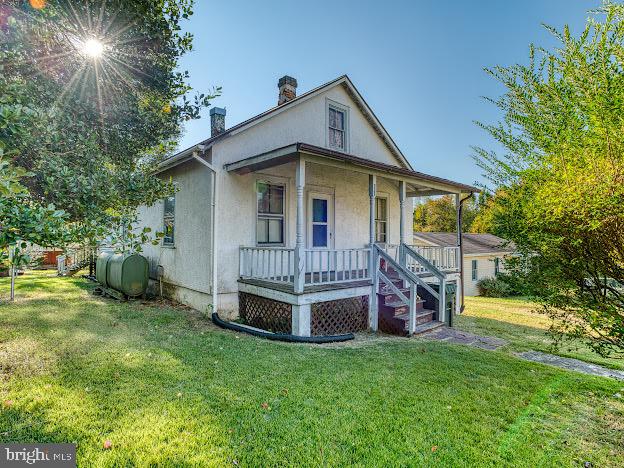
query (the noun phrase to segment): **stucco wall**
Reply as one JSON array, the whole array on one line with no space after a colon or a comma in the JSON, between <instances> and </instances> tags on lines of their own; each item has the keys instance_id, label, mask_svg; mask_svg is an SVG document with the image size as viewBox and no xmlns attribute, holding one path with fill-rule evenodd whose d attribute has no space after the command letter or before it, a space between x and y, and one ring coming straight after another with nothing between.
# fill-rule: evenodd
<instances>
[{"instance_id":1,"label":"stucco wall","mask_svg":"<svg viewBox=\"0 0 624 468\"><path fill-rule=\"evenodd\" d=\"M175 243L173 247L146 245L143 252L152 267L163 265L163 280L167 285L167 290L174 298L199 310L205 310L210 303L211 271L211 240L210 217L212 189L210 170L195 161L190 161L162 174L165 179L171 177L177 188L175 204ZM163 230L163 203L159 202L150 207L139 207L139 226L150 226L154 232Z\"/></svg>"},{"instance_id":2,"label":"stucco wall","mask_svg":"<svg viewBox=\"0 0 624 468\"><path fill-rule=\"evenodd\" d=\"M349 120L348 126L349 142L348 153L376 161L397 166L401 165L359 110L342 86L336 86L291 108L245 130L225 137L214 145L213 154L220 166L268 151L298 142L302 142L322 147L327 147L327 130L326 111L328 99L348 108Z\"/></svg>"},{"instance_id":3,"label":"stucco wall","mask_svg":"<svg viewBox=\"0 0 624 468\"><path fill-rule=\"evenodd\" d=\"M219 179L218 240L219 245L218 260L218 280L220 293L231 294L237 292L239 246L256 246L256 197L255 188L257 180L284 184L286 188L285 225L285 245L294 249L296 233L296 206L295 163L291 163L259 172L242 175L222 173ZM369 180L367 174L310 163L306 163L306 182L304 206L306 225L304 236L305 245L308 245L307 225L308 221L307 209L310 192L330 193L334 198L334 248L363 248L369 243ZM400 238L399 229L400 210L398 190L398 182L378 177L377 187L379 196L387 197L388 213L388 237L390 243L398 243ZM406 199L405 205L406 237L411 228L411 200Z\"/></svg>"},{"instance_id":4,"label":"stucco wall","mask_svg":"<svg viewBox=\"0 0 624 468\"><path fill-rule=\"evenodd\" d=\"M295 165L291 163L256 173L241 175L224 172L224 164L297 142L303 142L323 147L327 146L326 104L331 101L348 108L348 153L397 166L401 165L356 106L343 87L336 86L244 131L227 136L215 143L212 149L212 163L217 170L217 244L219 313L235 312L237 308L239 246L255 246L256 234L256 201L255 184L258 179L286 184L286 216L285 243L290 248L295 246L296 214ZM146 246L145 253L152 263L164 265L164 280L177 287L172 289L172 296L203 311L211 301L210 210L210 170L193 161L161 174L165 177L172 177L179 190L176 196L176 248ZM369 210L368 175L349 170L308 163L306 173L306 208L310 190L334 194L334 248L364 247L369 241ZM387 197L389 213L388 233L390 243L399 243L399 215L398 182L378 177L378 195ZM154 206L141 208L139 213L142 222L156 230L162 230L162 202ZM405 201L406 236L411 230L412 200Z\"/></svg>"}]
</instances>

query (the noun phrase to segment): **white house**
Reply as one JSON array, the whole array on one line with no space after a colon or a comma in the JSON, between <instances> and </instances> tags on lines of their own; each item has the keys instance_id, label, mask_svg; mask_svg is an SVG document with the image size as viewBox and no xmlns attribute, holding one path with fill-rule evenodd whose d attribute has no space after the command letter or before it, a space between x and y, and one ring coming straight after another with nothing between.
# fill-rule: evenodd
<instances>
[{"instance_id":1,"label":"white house","mask_svg":"<svg viewBox=\"0 0 624 468\"><path fill-rule=\"evenodd\" d=\"M515 249L514 244L492 234L464 233L462 237L464 294L468 296L475 296L479 294L477 283L481 279L494 277L505 269L504 259L513 254ZM418 246L420 250L452 248L456 245L457 237L456 233L440 232L414 232L414 245Z\"/></svg>"},{"instance_id":2,"label":"white house","mask_svg":"<svg viewBox=\"0 0 624 468\"><path fill-rule=\"evenodd\" d=\"M459 265L457 248L444 265L434 266L409 248L411 240L412 197L453 193L459 201L463 194L479 191L473 187L415 171L347 76L343 76L298 96L296 79L285 75L278 81L278 105L226 130L225 109L211 108L211 137L165 160L158 169L159 176L173 179L177 189L175 196L161 203L139 209L141 224L167 232L161 246L147 246L145 253L150 261L152 278L162 280L166 294L201 311L212 311L229 318L237 317L256 327L302 336L336 334L368 328L407 333L418 332L417 326L451 320L444 308L448 284L457 284Z\"/></svg>"}]
</instances>

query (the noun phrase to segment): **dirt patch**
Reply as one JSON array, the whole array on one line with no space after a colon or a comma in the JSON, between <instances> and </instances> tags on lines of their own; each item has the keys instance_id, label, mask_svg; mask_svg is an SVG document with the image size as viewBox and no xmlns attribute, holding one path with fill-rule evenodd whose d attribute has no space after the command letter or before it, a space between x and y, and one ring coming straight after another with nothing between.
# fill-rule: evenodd
<instances>
[{"instance_id":1,"label":"dirt patch","mask_svg":"<svg viewBox=\"0 0 624 468\"><path fill-rule=\"evenodd\" d=\"M455 344L461 344L487 350L495 350L507 344L506 340L500 338L489 336L483 336L470 333L447 327L441 327L419 336L419 337L427 340L442 341Z\"/></svg>"},{"instance_id":2,"label":"dirt patch","mask_svg":"<svg viewBox=\"0 0 624 468\"><path fill-rule=\"evenodd\" d=\"M0 381L6 381L14 375L27 376L34 376L49 372L55 361L54 356L46 352L37 341L27 338L22 338L0 343Z\"/></svg>"}]
</instances>

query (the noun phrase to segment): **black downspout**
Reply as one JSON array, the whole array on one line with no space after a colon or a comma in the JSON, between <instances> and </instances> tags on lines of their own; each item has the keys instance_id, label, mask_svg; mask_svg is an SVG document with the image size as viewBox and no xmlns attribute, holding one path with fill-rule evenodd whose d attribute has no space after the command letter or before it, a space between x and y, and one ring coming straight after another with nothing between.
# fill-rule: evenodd
<instances>
[{"instance_id":1,"label":"black downspout","mask_svg":"<svg viewBox=\"0 0 624 468\"><path fill-rule=\"evenodd\" d=\"M462 314L465 308L464 296L464 277L463 258L462 219L462 207L464 202L473 196L474 192L470 192L470 194L463 199L460 200L458 210L458 238L460 269L461 296L460 314L461 312Z\"/></svg>"}]
</instances>

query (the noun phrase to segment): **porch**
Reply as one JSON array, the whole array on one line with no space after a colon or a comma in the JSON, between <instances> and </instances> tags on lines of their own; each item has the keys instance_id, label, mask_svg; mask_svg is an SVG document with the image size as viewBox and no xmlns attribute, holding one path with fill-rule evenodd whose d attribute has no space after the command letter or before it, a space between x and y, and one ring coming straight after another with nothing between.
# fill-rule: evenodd
<instances>
[{"instance_id":1,"label":"porch","mask_svg":"<svg viewBox=\"0 0 624 468\"><path fill-rule=\"evenodd\" d=\"M356 331L368 329L413 334L427 315L429 322L444 323L457 307L447 312L445 296L446 283L454 283L460 288L459 275L461 266L459 246L448 248L413 246L411 230L412 197L453 193L459 203L462 188L449 181L424 175L407 169L303 144L296 144L226 165L226 171L240 175L258 174L257 180L270 180L270 175L294 176L294 245L267 245L261 241L272 240L270 236L284 244L288 244L288 221L276 210L265 215L258 210L258 225L267 221L266 234L258 229L257 245L239 247L238 291L240 317L249 322L248 308L282 317L277 331L303 336L318 335L320 331L314 329L315 309L323 308L327 320L343 323L329 331ZM336 195L329 190L319 194L318 186L331 178L338 170L366 177L367 187L351 183L348 197ZM380 203L378 187L382 184L386 193L385 203ZM258 326L267 321L265 316L253 326ZM281 199L276 205L286 212ZM367 232L366 239L362 239L363 225ZM258 192L258 204L262 202L263 195ZM341 320L340 314L347 315L351 319ZM336 189L345 187L336 182Z\"/></svg>"}]
</instances>

